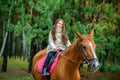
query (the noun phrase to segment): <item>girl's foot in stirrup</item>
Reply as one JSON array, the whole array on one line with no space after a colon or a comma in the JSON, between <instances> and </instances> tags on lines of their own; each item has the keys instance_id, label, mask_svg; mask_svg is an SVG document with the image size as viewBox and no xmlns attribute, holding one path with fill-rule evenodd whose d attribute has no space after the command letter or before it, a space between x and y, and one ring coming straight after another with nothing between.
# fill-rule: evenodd
<instances>
[{"instance_id":1,"label":"girl's foot in stirrup","mask_svg":"<svg viewBox=\"0 0 120 80\"><path fill-rule=\"evenodd\" d=\"M43 68L42 74L43 76L47 76L50 75L48 71L47 73L47 68Z\"/></svg>"}]
</instances>

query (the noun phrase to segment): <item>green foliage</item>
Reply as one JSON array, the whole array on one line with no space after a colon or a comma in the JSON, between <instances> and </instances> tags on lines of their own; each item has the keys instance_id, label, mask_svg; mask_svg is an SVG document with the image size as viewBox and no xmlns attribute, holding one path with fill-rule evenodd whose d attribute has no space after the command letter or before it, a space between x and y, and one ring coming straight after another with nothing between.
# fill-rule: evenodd
<instances>
[{"instance_id":1,"label":"green foliage","mask_svg":"<svg viewBox=\"0 0 120 80\"><path fill-rule=\"evenodd\" d=\"M120 37L116 37L116 35L114 35L114 34L118 28L118 19L117 21L118 17L115 15L117 15L114 11L113 7L109 4L105 4L102 8L101 10L102 10L103 15L100 21L98 21L100 22L94 25L96 27L94 27L96 31L96 35L95 39L97 43L98 49L97 48L97 53L99 57L101 63L105 65L100 66L104 68L104 70L114 72L115 70L116 72L118 68L119 69L116 64L106 66L106 63L102 62L106 60L108 65L109 64L111 63L107 61L112 61L113 63L115 62L119 62L119 60L117 56L119 55L119 51L118 53L119 50L117 49L118 45L120 42L117 40L120 40ZM118 60L115 60L116 59Z\"/></svg>"},{"instance_id":2,"label":"green foliage","mask_svg":"<svg viewBox=\"0 0 120 80\"><path fill-rule=\"evenodd\" d=\"M94 12L99 13L101 11L94 6L90 6L92 7L89 6L84 8L85 17L88 18L90 15L91 17Z\"/></svg>"},{"instance_id":3,"label":"green foliage","mask_svg":"<svg viewBox=\"0 0 120 80\"><path fill-rule=\"evenodd\" d=\"M117 72L118 71L119 72L120 71L118 67L118 65L113 63L114 64L106 65L105 70L108 71L113 72Z\"/></svg>"}]
</instances>

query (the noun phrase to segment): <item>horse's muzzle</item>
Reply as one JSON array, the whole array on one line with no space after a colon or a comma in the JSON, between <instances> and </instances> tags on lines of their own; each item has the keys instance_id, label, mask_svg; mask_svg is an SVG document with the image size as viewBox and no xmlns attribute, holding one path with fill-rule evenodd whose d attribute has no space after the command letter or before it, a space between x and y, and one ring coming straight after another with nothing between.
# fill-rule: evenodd
<instances>
[{"instance_id":1,"label":"horse's muzzle","mask_svg":"<svg viewBox=\"0 0 120 80\"><path fill-rule=\"evenodd\" d=\"M95 60L89 62L88 65L88 70L91 71L97 71L99 68L99 64L98 60L95 59Z\"/></svg>"}]
</instances>

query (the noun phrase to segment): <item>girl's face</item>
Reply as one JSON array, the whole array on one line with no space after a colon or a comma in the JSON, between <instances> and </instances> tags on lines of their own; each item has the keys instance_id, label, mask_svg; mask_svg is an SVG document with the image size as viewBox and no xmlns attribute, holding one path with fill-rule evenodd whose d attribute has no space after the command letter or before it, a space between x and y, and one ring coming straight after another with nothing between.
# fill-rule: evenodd
<instances>
[{"instance_id":1,"label":"girl's face","mask_svg":"<svg viewBox=\"0 0 120 80\"><path fill-rule=\"evenodd\" d=\"M63 21L61 20L59 21L58 22L56 25L57 28L62 28L63 26Z\"/></svg>"}]
</instances>

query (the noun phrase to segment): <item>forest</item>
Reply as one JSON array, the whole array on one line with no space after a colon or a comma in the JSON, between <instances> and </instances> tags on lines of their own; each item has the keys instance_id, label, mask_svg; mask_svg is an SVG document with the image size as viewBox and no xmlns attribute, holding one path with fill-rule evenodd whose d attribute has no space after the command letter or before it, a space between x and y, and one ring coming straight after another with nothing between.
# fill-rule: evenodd
<instances>
[{"instance_id":1,"label":"forest","mask_svg":"<svg viewBox=\"0 0 120 80\"><path fill-rule=\"evenodd\" d=\"M96 53L99 59L100 65L99 71L102 72L120 72L120 0L0 0L0 57L1 63L0 67L1 72L5 72L7 71L8 61L10 58L14 58L15 61L18 57L23 63L26 59L28 62L28 68L27 72L31 73L32 61L34 55L39 51L43 49L45 49L48 44L48 38L49 32L54 23L56 19L61 18L65 21L66 25L66 30L69 37L71 43L75 41L77 37L75 34L75 30L82 34L87 34L91 32L94 28L95 33L94 34L94 39L97 46ZM104 79L102 80L106 80L108 79Z\"/></svg>"}]
</instances>

